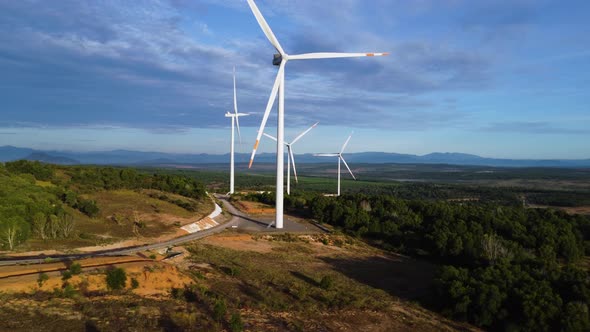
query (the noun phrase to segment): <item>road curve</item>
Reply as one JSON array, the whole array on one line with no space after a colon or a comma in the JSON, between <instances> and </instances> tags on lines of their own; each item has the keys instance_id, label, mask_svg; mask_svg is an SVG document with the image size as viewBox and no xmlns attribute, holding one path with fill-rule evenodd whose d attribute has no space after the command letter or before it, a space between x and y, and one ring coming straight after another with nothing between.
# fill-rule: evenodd
<instances>
[{"instance_id":1,"label":"road curve","mask_svg":"<svg viewBox=\"0 0 590 332\"><path fill-rule=\"evenodd\" d=\"M15 259L0 259L0 266L31 264L39 264L44 262L49 258L54 261L62 261L75 260L85 258L104 256L113 256L128 255L143 251L152 250L173 246L199 239L215 234L219 233L232 226L237 225L242 216L242 214L230 204L225 196L215 195L222 202L223 208L227 210L232 216L231 220L227 222L211 228L169 240L151 244L122 248L89 252L81 254L61 255L45 255L30 257Z\"/></svg>"}]
</instances>

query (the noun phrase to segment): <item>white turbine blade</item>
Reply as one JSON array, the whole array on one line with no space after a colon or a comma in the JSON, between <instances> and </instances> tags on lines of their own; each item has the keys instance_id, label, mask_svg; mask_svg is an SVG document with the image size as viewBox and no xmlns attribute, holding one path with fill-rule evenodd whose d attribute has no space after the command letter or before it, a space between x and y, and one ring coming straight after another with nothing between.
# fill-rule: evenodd
<instances>
[{"instance_id":1,"label":"white turbine blade","mask_svg":"<svg viewBox=\"0 0 590 332\"><path fill-rule=\"evenodd\" d=\"M294 144L296 142L305 135L319 124L319 122L317 122L309 128L294 139L290 144Z\"/></svg>"},{"instance_id":2,"label":"white turbine blade","mask_svg":"<svg viewBox=\"0 0 590 332\"><path fill-rule=\"evenodd\" d=\"M292 150L292 148L289 144L288 147L288 151L290 156L291 164L292 162L293 171L295 178L296 183L298 183L298 180L296 168L294 157Z\"/></svg>"},{"instance_id":3,"label":"white turbine blade","mask_svg":"<svg viewBox=\"0 0 590 332\"><path fill-rule=\"evenodd\" d=\"M276 37L260 11L254 1L255 0L247 0L248 3L254 15L262 30L268 39L271 43L281 55L284 55L285 53L282 48Z\"/></svg>"},{"instance_id":4,"label":"white turbine blade","mask_svg":"<svg viewBox=\"0 0 590 332\"><path fill-rule=\"evenodd\" d=\"M233 96L234 108L234 112L236 115L238 114L237 99L236 79L235 67L234 66L233 73L233 84L234 92Z\"/></svg>"},{"instance_id":5,"label":"white turbine blade","mask_svg":"<svg viewBox=\"0 0 590 332\"><path fill-rule=\"evenodd\" d=\"M266 133L263 133L263 135L275 141L277 141L277 139L273 136L270 135Z\"/></svg>"},{"instance_id":6,"label":"white turbine blade","mask_svg":"<svg viewBox=\"0 0 590 332\"><path fill-rule=\"evenodd\" d=\"M333 53L326 52L322 53L310 53L295 55L289 55L288 60L299 60L320 59L344 58L364 57L386 56L390 53Z\"/></svg>"},{"instance_id":7,"label":"white turbine blade","mask_svg":"<svg viewBox=\"0 0 590 332\"><path fill-rule=\"evenodd\" d=\"M348 165L342 156L338 157L340 158L350 173L354 180L356 180L356 178L352 172Z\"/></svg>"},{"instance_id":8,"label":"white turbine blade","mask_svg":"<svg viewBox=\"0 0 590 332\"><path fill-rule=\"evenodd\" d=\"M314 156L323 157L337 157L340 155L336 153L321 153L319 154L314 154Z\"/></svg>"},{"instance_id":9,"label":"white turbine blade","mask_svg":"<svg viewBox=\"0 0 590 332\"><path fill-rule=\"evenodd\" d=\"M234 93L233 99L234 103L234 111L235 115L238 134L240 145L242 142L241 137L241 133L239 124L239 120L237 102L237 97L236 80L235 67L234 65L233 71L233 75Z\"/></svg>"},{"instance_id":10,"label":"white turbine blade","mask_svg":"<svg viewBox=\"0 0 590 332\"><path fill-rule=\"evenodd\" d=\"M258 132L256 141L254 146L249 165L249 168L251 168L261 137L264 132L264 129L270 113L274 104L278 91L280 83L284 74L284 61L279 68L279 70L269 98L265 112Z\"/></svg>"},{"instance_id":11,"label":"white turbine blade","mask_svg":"<svg viewBox=\"0 0 590 332\"><path fill-rule=\"evenodd\" d=\"M342 147L340 153L341 154L343 153L350 140L352 136L352 134L351 134L346 141Z\"/></svg>"},{"instance_id":12,"label":"white turbine blade","mask_svg":"<svg viewBox=\"0 0 590 332\"><path fill-rule=\"evenodd\" d=\"M239 117L237 116L235 116L237 130L240 144L242 143L241 136L239 121Z\"/></svg>"}]
</instances>

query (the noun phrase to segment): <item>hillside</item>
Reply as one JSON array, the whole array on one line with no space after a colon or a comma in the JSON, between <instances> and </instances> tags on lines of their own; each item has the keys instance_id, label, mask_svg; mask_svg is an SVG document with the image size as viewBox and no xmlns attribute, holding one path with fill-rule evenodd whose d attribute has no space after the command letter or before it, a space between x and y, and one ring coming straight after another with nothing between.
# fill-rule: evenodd
<instances>
[{"instance_id":1,"label":"hillside","mask_svg":"<svg viewBox=\"0 0 590 332\"><path fill-rule=\"evenodd\" d=\"M94 330L189 331L340 331L344 330L383 331L477 331L467 324L453 322L414 303L428 288L433 276L433 267L429 264L386 253L346 236L323 235L319 236L249 235L229 231L174 251L186 252L184 256L163 262L153 261L126 263L131 258L119 258L115 266L125 269L127 278L126 287L121 292L107 289L105 275L108 268L104 266L89 268L65 281L59 272L48 273L48 279L39 286L37 273L29 277L0 279L0 287L25 290L4 294L0 309L0 329L25 330L33 328L32 322L46 331L78 330L90 327ZM95 259L80 261L82 266L101 263ZM60 290L61 285L70 285L67 291ZM131 284L131 278L137 280L134 288ZM46 304L51 298L51 307Z\"/></svg>"},{"instance_id":2,"label":"hillside","mask_svg":"<svg viewBox=\"0 0 590 332\"><path fill-rule=\"evenodd\" d=\"M180 226L194 222L209 214L213 209L213 203L206 195L202 184L183 176L138 173L136 170L92 167L75 167L59 166L27 161L18 161L0 166L0 249L7 252L39 250L58 250L101 245L126 240L146 241L164 236L176 236Z\"/></svg>"}]
</instances>

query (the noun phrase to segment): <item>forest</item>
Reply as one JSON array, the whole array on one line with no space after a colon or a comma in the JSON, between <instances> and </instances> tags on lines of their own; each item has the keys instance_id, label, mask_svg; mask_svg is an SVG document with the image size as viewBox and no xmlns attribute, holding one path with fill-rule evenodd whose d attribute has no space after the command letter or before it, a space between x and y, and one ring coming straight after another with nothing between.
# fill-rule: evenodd
<instances>
[{"instance_id":1,"label":"forest","mask_svg":"<svg viewBox=\"0 0 590 332\"><path fill-rule=\"evenodd\" d=\"M391 195L376 195L354 194L337 197L300 193L285 197L285 207L293 213L302 213L322 223L329 224L346 233L361 238L383 248L433 262L439 266L439 271L431 297L422 300L423 304L456 319L468 321L478 326L491 330L562 331L590 331L588 304L590 300L590 282L587 270L583 265L584 258L590 254L590 218L549 209L533 209L488 202L459 202L400 199ZM274 193L248 194L245 199L274 204Z\"/></svg>"},{"instance_id":2,"label":"forest","mask_svg":"<svg viewBox=\"0 0 590 332\"><path fill-rule=\"evenodd\" d=\"M75 233L76 226L73 218L66 207L73 208L90 217L95 217L100 211L95 201L83 198L85 194L98 191L120 189L154 189L196 199L200 199L206 196L204 185L193 178L170 174L146 173L128 168L82 166L66 167L21 160L0 165L0 248L11 250L31 237L46 240L69 238Z\"/></svg>"}]
</instances>

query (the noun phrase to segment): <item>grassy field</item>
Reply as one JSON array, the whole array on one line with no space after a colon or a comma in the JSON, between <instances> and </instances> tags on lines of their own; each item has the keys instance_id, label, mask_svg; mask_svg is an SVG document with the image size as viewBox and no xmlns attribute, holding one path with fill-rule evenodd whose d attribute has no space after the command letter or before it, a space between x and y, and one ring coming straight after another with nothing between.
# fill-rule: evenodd
<instances>
[{"instance_id":1,"label":"grassy field","mask_svg":"<svg viewBox=\"0 0 590 332\"><path fill-rule=\"evenodd\" d=\"M470 200L490 201L501 204L514 205L547 206L558 208L565 208L567 212L587 211L590 206L590 170L569 168L505 168L474 166L386 164L362 164L352 166L358 181L351 179L349 174L343 171L341 185L342 193L387 194L403 199ZM337 174L332 164L302 164L298 165L299 183L291 182L292 191L311 192L327 194L335 194L337 190ZM275 186L275 178L272 164L263 164L250 169L242 165L237 165L236 182L236 191L273 191ZM198 169L163 169L159 171L193 177L206 184L210 191L224 193L228 192L228 173L223 171L223 165L200 165Z\"/></svg>"}]
</instances>

